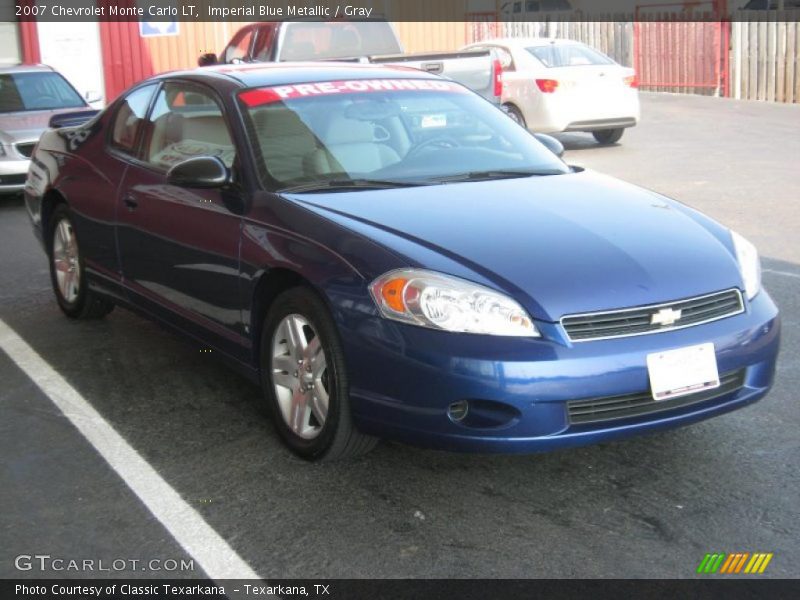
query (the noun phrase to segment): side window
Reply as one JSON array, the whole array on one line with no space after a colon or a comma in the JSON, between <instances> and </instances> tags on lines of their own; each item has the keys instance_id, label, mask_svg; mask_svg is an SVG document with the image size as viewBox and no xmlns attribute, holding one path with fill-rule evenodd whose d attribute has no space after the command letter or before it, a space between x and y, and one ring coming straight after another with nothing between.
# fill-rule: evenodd
<instances>
[{"instance_id":1,"label":"side window","mask_svg":"<svg viewBox=\"0 0 800 600\"><path fill-rule=\"evenodd\" d=\"M252 29L248 29L235 37L229 46L225 49L222 62L227 63L231 63L235 61L242 61L247 59L249 54L250 44L252 39L253 31Z\"/></svg>"},{"instance_id":2,"label":"side window","mask_svg":"<svg viewBox=\"0 0 800 600\"><path fill-rule=\"evenodd\" d=\"M139 88L128 95L121 103L114 116L110 146L129 154L135 154L136 150L135 145L153 94L157 86L153 84Z\"/></svg>"},{"instance_id":3,"label":"side window","mask_svg":"<svg viewBox=\"0 0 800 600\"><path fill-rule=\"evenodd\" d=\"M271 26L261 26L255 30L256 32L256 37L253 50L253 59L256 61L269 61L271 56L275 34L275 28Z\"/></svg>"},{"instance_id":4,"label":"side window","mask_svg":"<svg viewBox=\"0 0 800 600\"><path fill-rule=\"evenodd\" d=\"M497 56L500 61L504 71L511 72L516 71L516 69L511 52L507 48L501 47L494 47L495 52Z\"/></svg>"},{"instance_id":5,"label":"side window","mask_svg":"<svg viewBox=\"0 0 800 600\"><path fill-rule=\"evenodd\" d=\"M181 161L198 156L218 156L229 168L233 165L235 154L234 146L220 106L211 93L199 87L181 83L168 83L159 91L150 118L149 127L150 135L145 144L145 161L160 170L166 170Z\"/></svg>"}]
</instances>

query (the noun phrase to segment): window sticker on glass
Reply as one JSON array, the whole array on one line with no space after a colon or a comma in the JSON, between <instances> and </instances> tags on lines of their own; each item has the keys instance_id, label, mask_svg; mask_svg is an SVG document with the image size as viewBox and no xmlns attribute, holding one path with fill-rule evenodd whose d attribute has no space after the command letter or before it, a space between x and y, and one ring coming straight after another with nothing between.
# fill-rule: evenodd
<instances>
[{"instance_id":1,"label":"window sticker on glass","mask_svg":"<svg viewBox=\"0 0 800 600\"><path fill-rule=\"evenodd\" d=\"M447 116L444 114L433 114L431 115L423 115L421 121L421 128L442 128L447 126Z\"/></svg>"},{"instance_id":2,"label":"window sticker on glass","mask_svg":"<svg viewBox=\"0 0 800 600\"><path fill-rule=\"evenodd\" d=\"M391 79L373 79L365 80L330 81L315 83L288 85L250 89L240 93L239 97L246 106L253 107L280 101L339 94L348 94L393 91L438 92L467 93L467 89L457 84L437 80Z\"/></svg>"}]
</instances>

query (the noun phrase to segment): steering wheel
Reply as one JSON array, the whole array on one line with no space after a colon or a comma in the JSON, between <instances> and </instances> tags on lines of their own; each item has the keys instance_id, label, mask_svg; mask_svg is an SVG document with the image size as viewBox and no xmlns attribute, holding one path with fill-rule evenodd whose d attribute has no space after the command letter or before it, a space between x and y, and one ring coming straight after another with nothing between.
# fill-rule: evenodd
<instances>
[{"instance_id":1,"label":"steering wheel","mask_svg":"<svg viewBox=\"0 0 800 600\"><path fill-rule=\"evenodd\" d=\"M450 149L460 147L461 145L456 139L448 135L440 135L424 141L413 147L407 155L407 159L409 157L415 156L423 150L429 148Z\"/></svg>"}]
</instances>

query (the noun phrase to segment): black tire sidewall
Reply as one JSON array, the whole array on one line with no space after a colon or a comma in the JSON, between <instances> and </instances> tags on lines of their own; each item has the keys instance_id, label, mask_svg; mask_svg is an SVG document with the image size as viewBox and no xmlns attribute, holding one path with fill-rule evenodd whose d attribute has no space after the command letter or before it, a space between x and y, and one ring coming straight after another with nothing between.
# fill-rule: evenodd
<instances>
[{"instance_id":1,"label":"black tire sidewall","mask_svg":"<svg viewBox=\"0 0 800 600\"><path fill-rule=\"evenodd\" d=\"M624 133L624 128L617 129L603 130L593 132L593 135L598 143L605 145L615 144L621 139Z\"/></svg>"},{"instance_id":2,"label":"black tire sidewall","mask_svg":"<svg viewBox=\"0 0 800 600\"><path fill-rule=\"evenodd\" d=\"M526 122L521 112L515 105L511 104L504 104L510 118L524 128L528 128Z\"/></svg>"},{"instance_id":3,"label":"black tire sidewall","mask_svg":"<svg viewBox=\"0 0 800 600\"><path fill-rule=\"evenodd\" d=\"M283 293L275 299L266 316L260 342L260 368L263 393L276 428L281 438L292 451L305 459L314 460L322 458L332 446L343 424L348 425L350 417L347 404L348 385L343 354L336 327L324 302L311 290L305 287L295 287ZM285 422L275 395L272 379L271 358L274 334L279 323L289 314L299 314L307 320L318 336L327 361L329 388L329 402L327 418L321 432L316 438L309 440L298 437Z\"/></svg>"},{"instance_id":4,"label":"black tire sidewall","mask_svg":"<svg viewBox=\"0 0 800 600\"><path fill-rule=\"evenodd\" d=\"M71 212L66 205L61 204L53 211L48 230L48 254L51 282L54 294L61 310L70 318L79 318L87 301L87 284L83 256ZM57 227L62 220L67 220L71 226L78 250L78 264L80 283L77 298L72 302L67 301L61 294L58 284L54 260L54 238Z\"/></svg>"}]
</instances>

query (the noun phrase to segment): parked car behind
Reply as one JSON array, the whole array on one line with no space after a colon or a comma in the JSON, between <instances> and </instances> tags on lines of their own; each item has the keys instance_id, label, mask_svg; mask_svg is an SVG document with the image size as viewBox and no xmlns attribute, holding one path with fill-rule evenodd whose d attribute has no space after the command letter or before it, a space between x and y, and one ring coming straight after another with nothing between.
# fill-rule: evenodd
<instances>
[{"instance_id":1,"label":"parked car behind","mask_svg":"<svg viewBox=\"0 0 800 600\"><path fill-rule=\"evenodd\" d=\"M261 66L226 66L166 74L143 81L82 127L45 132L38 146L25 191L26 205L49 258L55 299L71 318L100 318L120 303L183 332L261 384L278 433L293 451L308 459L332 459L366 452L379 436L453 450L527 452L602 441L687 424L748 405L764 396L772 384L779 344L780 321L777 308L761 285L758 253L747 240L696 211L650 191L569 165L493 106L459 84L417 71L370 65L296 64Z\"/></svg>"},{"instance_id":2,"label":"parked car behind","mask_svg":"<svg viewBox=\"0 0 800 600\"><path fill-rule=\"evenodd\" d=\"M582 43L564 39L508 38L488 40L470 45L465 49L491 49L498 53L503 67L502 102L512 118L534 131L545 133L577 131L591 132L597 141L605 145L619 142L625 129L637 125L640 115L640 106L634 69L621 66L604 54Z\"/></svg>"},{"instance_id":3,"label":"parked car behind","mask_svg":"<svg viewBox=\"0 0 800 600\"><path fill-rule=\"evenodd\" d=\"M32 152L43 131L47 129L51 118L55 115L92 109L88 103L63 76L49 67L42 65L0 66L0 193L13 193L23 190Z\"/></svg>"}]
</instances>

